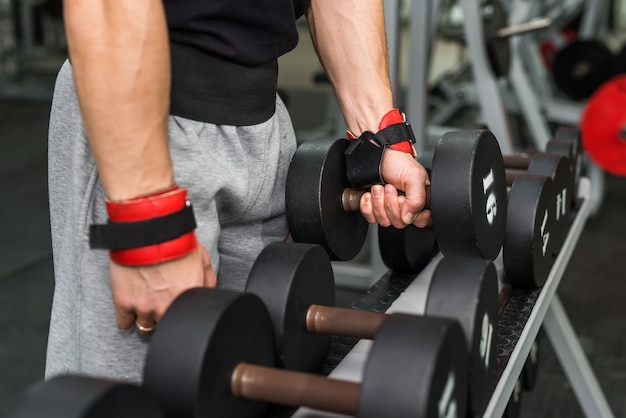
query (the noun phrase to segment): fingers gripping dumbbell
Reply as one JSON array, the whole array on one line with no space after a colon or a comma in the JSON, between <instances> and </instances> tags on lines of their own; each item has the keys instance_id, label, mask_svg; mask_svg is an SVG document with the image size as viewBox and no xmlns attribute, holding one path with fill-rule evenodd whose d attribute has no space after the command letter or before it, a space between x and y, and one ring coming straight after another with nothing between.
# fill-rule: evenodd
<instances>
[{"instance_id":1,"label":"fingers gripping dumbbell","mask_svg":"<svg viewBox=\"0 0 626 418\"><path fill-rule=\"evenodd\" d=\"M158 402L142 388L132 384L116 382L84 376L60 375L35 386L24 395L7 418L103 418L107 417L124 418L164 418L165 416Z\"/></svg>"},{"instance_id":2,"label":"fingers gripping dumbbell","mask_svg":"<svg viewBox=\"0 0 626 418\"><path fill-rule=\"evenodd\" d=\"M488 130L446 133L438 142L433 159L430 186L426 191L438 246L443 254L493 259L498 255L503 241L506 210L506 189L504 171L500 149L496 139ZM358 202L363 192L352 190L347 179L344 152L349 144L348 140L341 139L336 141L311 141L303 144L298 148L290 165L287 182L286 195L287 216L293 241L319 244L325 248L333 260L348 260L354 257L362 247L369 226L358 210Z\"/></svg>"},{"instance_id":3,"label":"fingers gripping dumbbell","mask_svg":"<svg viewBox=\"0 0 626 418\"><path fill-rule=\"evenodd\" d=\"M386 265L395 270L411 273L417 273L432 255L433 248L437 248L445 255L449 255L493 259L499 254L503 242L507 203L504 171L500 149L496 139L489 130L466 130L447 133L440 138L433 157L430 173L431 180L433 228L417 228L410 226L402 230L379 227L378 232L381 255Z\"/></svg>"},{"instance_id":4,"label":"fingers gripping dumbbell","mask_svg":"<svg viewBox=\"0 0 626 418\"><path fill-rule=\"evenodd\" d=\"M269 310L274 326L278 358L276 362L288 370L319 371L327 356L331 335L372 339L389 315L383 313L361 311L334 307L335 286L332 268L328 255L320 246L308 244L276 242L267 246L256 260L249 277L246 291L260 296ZM491 261L458 257L443 257L434 271L425 308L419 310L429 316L438 316L451 318L460 321L468 343L466 351L470 366L470 408L477 414L482 413L488 399L494 362L495 344L493 333L497 322L498 296L497 274Z\"/></svg>"},{"instance_id":5,"label":"fingers gripping dumbbell","mask_svg":"<svg viewBox=\"0 0 626 418\"><path fill-rule=\"evenodd\" d=\"M205 288L197 288L183 293L173 303L163 317L149 347L144 374L144 385L161 403L168 417L264 417L267 403L296 406L306 406L327 411L362 417L392 416L397 417L421 416L426 417L462 415L465 407L467 366L464 355L459 355L459 345L465 344L463 334L458 322L441 318L429 318L407 315L392 315L382 324L368 357L361 383L342 381L317 375L273 368L276 357L271 319L263 302L253 294Z\"/></svg>"}]
</instances>

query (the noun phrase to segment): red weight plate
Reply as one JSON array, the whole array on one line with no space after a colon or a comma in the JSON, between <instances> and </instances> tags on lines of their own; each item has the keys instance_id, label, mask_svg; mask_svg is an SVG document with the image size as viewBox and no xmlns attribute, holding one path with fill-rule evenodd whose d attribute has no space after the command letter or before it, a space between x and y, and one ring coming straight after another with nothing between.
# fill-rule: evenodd
<instances>
[{"instance_id":1,"label":"red weight plate","mask_svg":"<svg viewBox=\"0 0 626 418\"><path fill-rule=\"evenodd\" d=\"M626 75L620 75L603 84L590 98L583 112L581 126L584 147L591 159L609 173L621 176L626 176Z\"/></svg>"}]
</instances>

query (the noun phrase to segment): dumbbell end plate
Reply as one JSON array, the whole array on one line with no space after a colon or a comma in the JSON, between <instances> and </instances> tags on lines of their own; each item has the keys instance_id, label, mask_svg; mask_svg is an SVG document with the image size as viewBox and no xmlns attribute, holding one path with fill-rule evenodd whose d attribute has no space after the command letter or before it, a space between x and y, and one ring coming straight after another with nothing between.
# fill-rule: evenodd
<instances>
[{"instance_id":1,"label":"dumbbell end plate","mask_svg":"<svg viewBox=\"0 0 626 418\"><path fill-rule=\"evenodd\" d=\"M359 417L364 418L392 417L397 418L447 416L462 416L467 406L467 358L464 354L465 340L458 322L448 319L399 314L392 314L386 319L378 333L368 358L363 377L359 401Z\"/></svg>"},{"instance_id":2,"label":"dumbbell end plate","mask_svg":"<svg viewBox=\"0 0 626 418\"><path fill-rule=\"evenodd\" d=\"M345 151L349 143L348 139L340 139L335 141L319 140L305 142L299 146L290 164L286 186L286 205L288 222L292 239L296 242L313 243L323 246L333 260L351 260L358 254L365 240L368 228L368 224L359 212L348 212L344 210L342 200L343 191L350 186L346 174Z\"/></svg>"},{"instance_id":3,"label":"dumbbell end plate","mask_svg":"<svg viewBox=\"0 0 626 418\"><path fill-rule=\"evenodd\" d=\"M264 403L237 398L231 394L231 377L236 365L242 362L271 367L275 365L274 335L271 321L265 305L256 295L210 288L195 288L182 293L168 308L152 337L145 365L144 385L153 396L160 401L167 415L183 418L219 416L264 416L267 407Z\"/></svg>"}]
</instances>

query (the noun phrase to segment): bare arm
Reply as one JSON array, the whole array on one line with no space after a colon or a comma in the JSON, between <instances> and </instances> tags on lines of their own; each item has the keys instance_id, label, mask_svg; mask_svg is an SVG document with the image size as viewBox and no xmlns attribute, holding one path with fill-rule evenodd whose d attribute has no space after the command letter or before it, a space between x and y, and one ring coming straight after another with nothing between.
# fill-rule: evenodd
<instances>
[{"instance_id":1,"label":"bare arm","mask_svg":"<svg viewBox=\"0 0 626 418\"><path fill-rule=\"evenodd\" d=\"M365 130L377 132L382 117L394 107L388 72L388 57L382 0L312 0L307 17L312 38L318 55L332 83L349 130L358 137ZM411 223L421 227L430 223L430 210L423 211L425 199L425 186L428 182L426 171L411 155L403 152L387 149L384 155L381 167L382 176L388 184L384 187L380 185L373 186L370 193L364 194L361 200L361 212L369 222L389 226L403 227ZM398 196L397 190L403 190L407 196Z\"/></svg>"},{"instance_id":2,"label":"bare arm","mask_svg":"<svg viewBox=\"0 0 626 418\"><path fill-rule=\"evenodd\" d=\"M82 116L86 131L107 196L113 200L130 198L166 188L173 183L173 172L167 145L167 119L169 108L170 74L169 48L166 24L161 0L65 0L64 7L70 58L72 63Z\"/></svg>"},{"instance_id":3,"label":"bare arm","mask_svg":"<svg viewBox=\"0 0 626 418\"><path fill-rule=\"evenodd\" d=\"M393 99L388 74L387 49L382 1L360 0L313 0L307 16L313 41L321 61L334 87L349 130L358 136L365 130L376 132L379 123L385 113L393 108Z\"/></svg>"},{"instance_id":4,"label":"bare arm","mask_svg":"<svg viewBox=\"0 0 626 418\"><path fill-rule=\"evenodd\" d=\"M107 197L112 200L124 200L166 189L174 183L173 169L168 147L167 127L169 108L170 80L170 60L167 27L161 0L65 0L64 9L68 43L82 118ZM153 265L132 267L110 262L110 276L118 326L123 329L130 328L135 320L147 327L156 324L173 299L189 287L215 286L216 276L207 251L200 245L197 250L181 258Z\"/></svg>"}]
</instances>

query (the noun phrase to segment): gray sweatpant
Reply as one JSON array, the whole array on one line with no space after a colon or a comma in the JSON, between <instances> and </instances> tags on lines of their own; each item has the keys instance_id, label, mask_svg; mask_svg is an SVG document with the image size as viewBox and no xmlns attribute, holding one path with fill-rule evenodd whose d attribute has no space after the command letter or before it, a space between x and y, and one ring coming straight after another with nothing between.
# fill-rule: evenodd
<instances>
[{"instance_id":1,"label":"gray sweatpant","mask_svg":"<svg viewBox=\"0 0 626 418\"><path fill-rule=\"evenodd\" d=\"M140 382L149 337L140 337L134 328L124 331L117 329L108 272L109 258L106 251L88 249L88 228L91 223L101 224L107 221L103 191L80 117L70 64L66 62L58 75L51 112L49 131L49 194L55 277L55 287L47 354L46 378L63 373L77 373ZM207 249L218 272L218 287L242 290L251 267L261 249L270 242L285 239L288 233L284 208L285 179L288 166L296 146L295 135L285 106L278 98L276 113L271 119L258 125L239 127L208 124L170 116L169 125L170 149L177 183L188 188L198 224L197 232L199 240Z\"/></svg>"}]
</instances>

